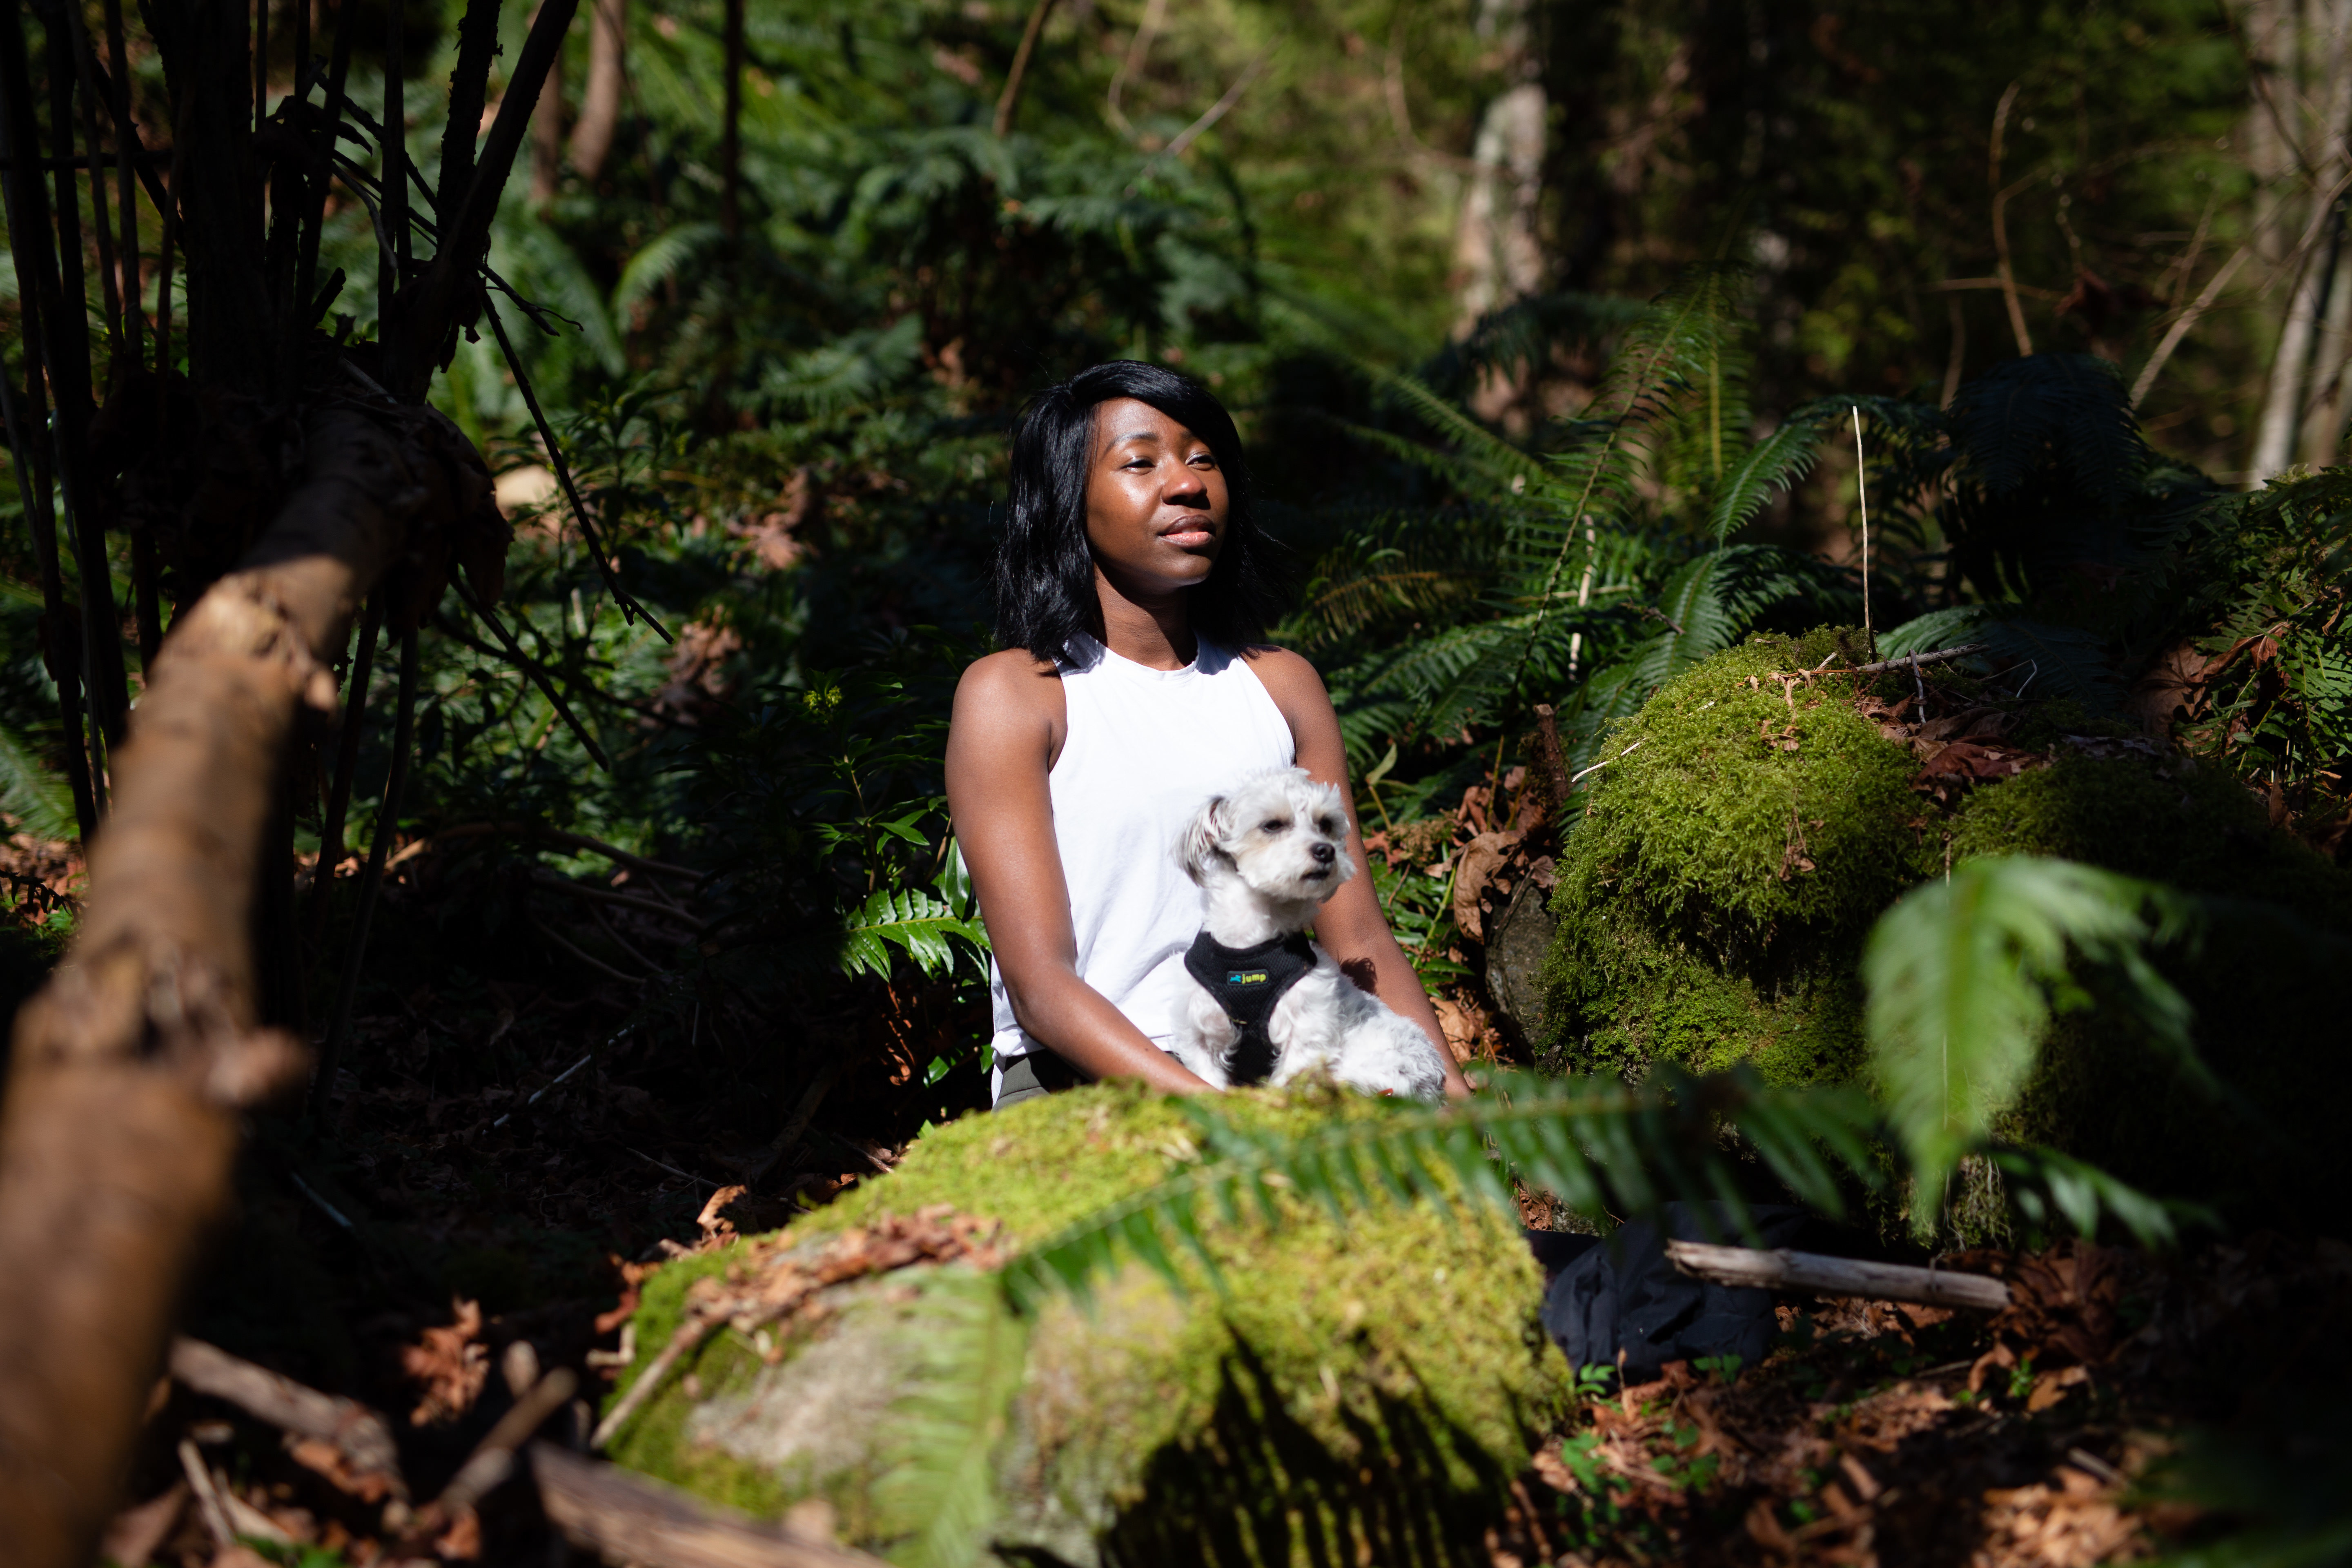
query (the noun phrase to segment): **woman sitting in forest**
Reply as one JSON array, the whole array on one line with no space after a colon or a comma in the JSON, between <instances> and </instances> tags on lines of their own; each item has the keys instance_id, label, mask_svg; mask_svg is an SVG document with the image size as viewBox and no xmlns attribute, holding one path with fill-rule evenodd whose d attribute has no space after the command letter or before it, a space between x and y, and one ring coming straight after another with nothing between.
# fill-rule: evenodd
<instances>
[{"instance_id":1,"label":"woman sitting in forest","mask_svg":"<svg viewBox=\"0 0 2352 1568\"><path fill-rule=\"evenodd\" d=\"M1209 1087L1165 1050L1187 951L1202 925L1202 900L1173 852L1180 830L1208 796L1252 774L1297 764L1352 799L1339 721L1318 675L1304 658L1262 641L1271 601L1237 434L1228 413L1197 384L1147 363L1114 362L1088 369L1036 398L1013 438L1010 511L996 569L998 651L971 665L958 689L945 765L950 813L993 948L995 1103L1000 1107L1097 1078L1133 1077L1171 1093ZM1424 992L1383 919L1352 821L1345 847L1358 868L1320 910L1315 934L1351 979L1427 1033L1445 1061L1448 1093L1466 1093Z\"/></svg>"}]
</instances>

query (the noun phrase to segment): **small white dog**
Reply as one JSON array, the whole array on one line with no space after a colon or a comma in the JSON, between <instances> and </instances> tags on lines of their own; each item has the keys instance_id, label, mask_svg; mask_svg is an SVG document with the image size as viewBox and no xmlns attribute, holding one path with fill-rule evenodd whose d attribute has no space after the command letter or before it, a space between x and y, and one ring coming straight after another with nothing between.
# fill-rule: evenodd
<instances>
[{"instance_id":1,"label":"small white dog","mask_svg":"<svg viewBox=\"0 0 2352 1568\"><path fill-rule=\"evenodd\" d=\"M1445 1082L1443 1059L1425 1034L1348 978L1328 953L1303 934L1320 906L1356 869L1344 847L1349 822L1338 788L1315 782L1304 768L1293 767L1260 774L1202 805L1181 839L1179 853L1187 872L1204 889L1205 926L1185 957L1190 984L1178 1005L1172 1053L1191 1070L1218 1088L1264 1078L1278 1087L1318 1067L1326 1067L1336 1080L1370 1092L1439 1099Z\"/></svg>"}]
</instances>

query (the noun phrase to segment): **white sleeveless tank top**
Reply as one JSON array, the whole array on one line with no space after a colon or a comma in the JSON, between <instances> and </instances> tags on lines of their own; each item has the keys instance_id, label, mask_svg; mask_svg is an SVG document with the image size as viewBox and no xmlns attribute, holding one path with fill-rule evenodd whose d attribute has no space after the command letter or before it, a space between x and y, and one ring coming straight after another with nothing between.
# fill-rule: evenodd
<instances>
[{"instance_id":1,"label":"white sleeveless tank top","mask_svg":"<svg viewBox=\"0 0 2352 1568\"><path fill-rule=\"evenodd\" d=\"M1083 634L1074 646L1082 661L1061 665L1066 726L1064 746L1048 776L1055 836L1069 895L1079 975L1155 1042L1171 1037L1183 954L1202 927L1202 896L1178 860L1180 833L1205 799L1252 774L1295 763L1295 742L1285 716L1245 660L1202 640L1193 663L1174 670L1156 670L1129 660ZM1020 1027L993 961L991 968L997 1091L1003 1062L1046 1048Z\"/></svg>"}]
</instances>

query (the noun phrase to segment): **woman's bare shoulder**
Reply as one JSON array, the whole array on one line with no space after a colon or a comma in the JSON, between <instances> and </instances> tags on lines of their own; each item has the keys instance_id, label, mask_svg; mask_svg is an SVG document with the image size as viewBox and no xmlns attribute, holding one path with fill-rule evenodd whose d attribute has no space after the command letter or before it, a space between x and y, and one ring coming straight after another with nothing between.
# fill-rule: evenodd
<instances>
[{"instance_id":1,"label":"woman's bare shoulder","mask_svg":"<svg viewBox=\"0 0 2352 1568\"><path fill-rule=\"evenodd\" d=\"M1291 650L1265 643L1244 647L1240 655L1279 702L1292 695L1318 698L1328 702L1322 679L1309 660Z\"/></svg>"},{"instance_id":2,"label":"woman's bare shoulder","mask_svg":"<svg viewBox=\"0 0 2352 1568\"><path fill-rule=\"evenodd\" d=\"M968 696L992 701L1047 702L1057 700L1059 693L1058 669L1053 661L1040 659L1024 648L1007 648L983 656L968 666L959 682L959 699Z\"/></svg>"},{"instance_id":3,"label":"woman's bare shoulder","mask_svg":"<svg viewBox=\"0 0 2352 1568\"><path fill-rule=\"evenodd\" d=\"M1039 659L1024 649L1011 648L986 655L969 665L959 681L954 706L955 727L971 733L1018 733L1041 723L1056 746L1066 704L1057 668L1052 661Z\"/></svg>"}]
</instances>

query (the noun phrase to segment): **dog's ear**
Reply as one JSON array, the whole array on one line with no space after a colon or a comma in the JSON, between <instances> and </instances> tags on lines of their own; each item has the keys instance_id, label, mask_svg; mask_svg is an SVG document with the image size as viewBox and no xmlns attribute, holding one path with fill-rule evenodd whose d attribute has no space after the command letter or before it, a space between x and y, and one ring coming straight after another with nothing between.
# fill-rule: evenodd
<instances>
[{"instance_id":1,"label":"dog's ear","mask_svg":"<svg viewBox=\"0 0 2352 1568\"><path fill-rule=\"evenodd\" d=\"M1188 876L1197 884L1204 883L1204 871L1212 858L1226 858L1219 846L1226 831L1227 797L1218 794L1203 804L1188 824L1179 840L1178 856Z\"/></svg>"}]
</instances>

